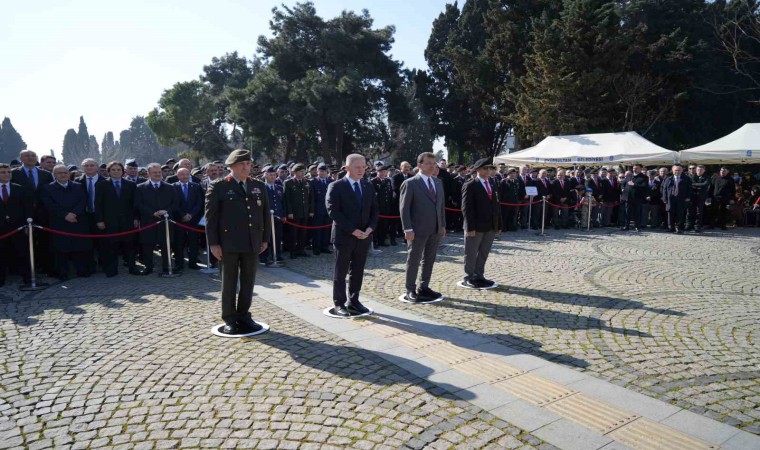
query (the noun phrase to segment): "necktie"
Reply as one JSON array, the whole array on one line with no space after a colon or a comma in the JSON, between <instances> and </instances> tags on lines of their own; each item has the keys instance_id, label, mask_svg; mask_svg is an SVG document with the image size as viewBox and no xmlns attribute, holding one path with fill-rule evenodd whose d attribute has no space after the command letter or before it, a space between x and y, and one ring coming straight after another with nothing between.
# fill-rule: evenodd
<instances>
[{"instance_id":1,"label":"necktie","mask_svg":"<svg viewBox=\"0 0 760 450\"><path fill-rule=\"evenodd\" d=\"M435 199L436 197L436 192L433 185L432 180L433 179L429 177L428 180L428 188L432 198Z\"/></svg>"},{"instance_id":2,"label":"necktie","mask_svg":"<svg viewBox=\"0 0 760 450\"><path fill-rule=\"evenodd\" d=\"M564 182L561 178L560 180L561 188L564 189Z\"/></svg>"},{"instance_id":3,"label":"necktie","mask_svg":"<svg viewBox=\"0 0 760 450\"><path fill-rule=\"evenodd\" d=\"M153 183L154 189L158 189L159 188L159 184L157 183Z\"/></svg>"},{"instance_id":4,"label":"necktie","mask_svg":"<svg viewBox=\"0 0 760 450\"><path fill-rule=\"evenodd\" d=\"M245 185L243 181L239 181L239 184L241 188L243 191L243 192L247 191L245 189ZM247 193L246 194L247 196Z\"/></svg>"},{"instance_id":5,"label":"necktie","mask_svg":"<svg viewBox=\"0 0 760 450\"><path fill-rule=\"evenodd\" d=\"M490 201L492 198L492 192L490 187L490 183L487 181L483 184L485 184L486 190Z\"/></svg>"},{"instance_id":6,"label":"necktie","mask_svg":"<svg viewBox=\"0 0 760 450\"><path fill-rule=\"evenodd\" d=\"M675 184L674 195L677 196L678 196L679 191L678 187L679 181L679 177L675 177Z\"/></svg>"},{"instance_id":7,"label":"necktie","mask_svg":"<svg viewBox=\"0 0 760 450\"><path fill-rule=\"evenodd\" d=\"M29 180L31 180L35 188L37 187L37 181L35 177L34 176L34 171L31 169L27 169L28 176Z\"/></svg>"},{"instance_id":8,"label":"necktie","mask_svg":"<svg viewBox=\"0 0 760 450\"><path fill-rule=\"evenodd\" d=\"M359 205L362 205L362 192L361 192L359 183L358 181L353 183L354 185L354 194Z\"/></svg>"},{"instance_id":9,"label":"necktie","mask_svg":"<svg viewBox=\"0 0 760 450\"><path fill-rule=\"evenodd\" d=\"M88 192L89 202L90 212L94 212L94 197L95 199L94 192L93 181L92 177L88 177Z\"/></svg>"},{"instance_id":10,"label":"necktie","mask_svg":"<svg viewBox=\"0 0 760 450\"><path fill-rule=\"evenodd\" d=\"M182 185L183 193L183 195L186 202L188 198L188 185L186 184L185 184Z\"/></svg>"},{"instance_id":11,"label":"necktie","mask_svg":"<svg viewBox=\"0 0 760 450\"><path fill-rule=\"evenodd\" d=\"M116 181L115 183L115 187L116 193L118 198L120 198L121 191L120 182L121 181Z\"/></svg>"},{"instance_id":12,"label":"necktie","mask_svg":"<svg viewBox=\"0 0 760 450\"><path fill-rule=\"evenodd\" d=\"M9 194L7 189L7 185L3 183L2 188L2 199L4 203L7 203L9 198Z\"/></svg>"}]
</instances>

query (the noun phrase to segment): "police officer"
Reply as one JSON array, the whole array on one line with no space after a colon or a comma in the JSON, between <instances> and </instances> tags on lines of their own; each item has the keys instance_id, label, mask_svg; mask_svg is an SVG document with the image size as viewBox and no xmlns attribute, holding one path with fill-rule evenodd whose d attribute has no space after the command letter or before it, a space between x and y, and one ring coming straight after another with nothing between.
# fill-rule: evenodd
<instances>
[{"instance_id":1,"label":"police officer","mask_svg":"<svg viewBox=\"0 0 760 450\"><path fill-rule=\"evenodd\" d=\"M323 226L333 223L329 217L325 201L328 186L335 180L329 176L327 164L321 163L314 168L315 175L310 181L314 198L314 215L311 221L312 226ZM312 248L314 255L318 255L322 253L332 253L330 246L330 239L331 227L326 227L312 230Z\"/></svg>"},{"instance_id":2,"label":"police officer","mask_svg":"<svg viewBox=\"0 0 760 450\"><path fill-rule=\"evenodd\" d=\"M206 196L205 210L207 223L206 232L211 252L220 261L222 281L222 319L226 322L222 332L226 334L244 334L261 330L262 326L254 321L249 312L258 264L257 256L267 249L270 236L270 206L264 184L249 177L252 165L250 151L236 150L230 154L225 163L231 168L231 175L210 184ZM240 286L236 302L235 294L238 281Z\"/></svg>"},{"instance_id":3,"label":"police officer","mask_svg":"<svg viewBox=\"0 0 760 450\"><path fill-rule=\"evenodd\" d=\"M378 168L377 177L373 178L371 182L375 190L379 211L379 215L386 216L398 216L398 210L394 211L394 200L392 180L388 176L388 172L391 166L385 165ZM390 236L390 245L397 245L395 233L391 228L392 219L384 218L379 218L375 235L375 246L388 246L385 242L386 236Z\"/></svg>"},{"instance_id":4,"label":"police officer","mask_svg":"<svg viewBox=\"0 0 760 450\"><path fill-rule=\"evenodd\" d=\"M308 181L304 179L306 168L303 164L299 163L293 166L292 171L293 178L286 180L284 184L285 209L288 221L297 226L289 226L290 245L289 248L292 260L299 256L310 256L305 251L308 236L307 232L308 230L302 227L307 225L308 220L314 216L314 196L312 190Z\"/></svg>"}]
</instances>

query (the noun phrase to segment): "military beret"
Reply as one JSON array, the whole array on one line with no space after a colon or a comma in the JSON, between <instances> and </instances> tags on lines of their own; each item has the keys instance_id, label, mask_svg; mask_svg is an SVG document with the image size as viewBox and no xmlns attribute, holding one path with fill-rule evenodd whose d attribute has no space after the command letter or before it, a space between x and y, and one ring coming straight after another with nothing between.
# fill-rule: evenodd
<instances>
[{"instance_id":1,"label":"military beret","mask_svg":"<svg viewBox=\"0 0 760 450\"><path fill-rule=\"evenodd\" d=\"M282 164L276 169L281 170L287 170L288 168L289 167L285 164Z\"/></svg>"},{"instance_id":2,"label":"military beret","mask_svg":"<svg viewBox=\"0 0 760 450\"><path fill-rule=\"evenodd\" d=\"M291 170L294 172L300 171L302 170L306 170L306 166L305 165L301 163L298 163L293 165Z\"/></svg>"},{"instance_id":3,"label":"military beret","mask_svg":"<svg viewBox=\"0 0 760 450\"><path fill-rule=\"evenodd\" d=\"M168 165L173 164L171 163L176 163L177 161L176 159L172 158L171 158L167 160L165 164Z\"/></svg>"},{"instance_id":4,"label":"military beret","mask_svg":"<svg viewBox=\"0 0 760 450\"><path fill-rule=\"evenodd\" d=\"M482 168L495 168L495 167L490 161L488 158L482 158L474 163L472 167L472 170L476 170Z\"/></svg>"},{"instance_id":5,"label":"military beret","mask_svg":"<svg viewBox=\"0 0 760 450\"><path fill-rule=\"evenodd\" d=\"M68 169L69 172L76 171L78 170L78 167L75 165L70 165L69 164Z\"/></svg>"},{"instance_id":6,"label":"military beret","mask_svg":"<svg viewBox=\"0 0 760 450\"><path fill-rule=\"evenodd\" d=\"M134 160L133 158L131 159L127 159L125 165L131 167L138 167L138 165L135 158Z\"/></svg>"},{"instance_id":7,"label":"military beret","mask_svg":"<svg viewBox=\"0 0 760 450\"><path fill-rule=\"evenodd\" d=\"M268 165L264 167L262 171L265 173L276 173L276 168L270 165Z\"/></svg>"},{"instance_id":8,"label":"military beret","mask_svg":"<svg viewBox=\"0 0 760 450\"><path fill-rule=\"evenodd\" d=\"M99 168L102 169L106 169L107 167L108 166L104 163L102 164L100 164Z\"/></svg>"},{"instance_id":9,"label":"military beret","mask_svg":"<svg viewBox=\"0 0 760 450\"><path fill-rule=\"evenodd\" d=\"M171 169L175 172L179 169L179 165L180 164L176 163L172 166L171 165ZM169 166L168 162L164 167L169 167ZM162 168L163 170L163 167Z\"/></svg>"},{"instance_id":10,"label":"military beret","mask_svg":"<svg viewBox=\"0 0 760 450\"><path fill-rule=\"evenodd\" d=\"M318 170L328 170L328 166L324 163L321 163L317 166Z\"/></svg>"},{"instance_id":11,"label":"military beret","mask_svg":"<svg viewBox=\"0 0 760 450\"><path fill-rule=\"evenodd\" d=\"M161 168L161 170L167 170L171 168L167 165L162 165Z\"/></svg>"},{"instance_id":12,"label":"military beret","mask_svg":"<svg viewBox=\"0 0 760 450\"><path fill-rule=\"evenodd\" d=\"M232 151L224 163L229 166L237 163L247 161L251 161L251 153L246 150L239 150L241 149Z\"/></svg>"}]
</instances>

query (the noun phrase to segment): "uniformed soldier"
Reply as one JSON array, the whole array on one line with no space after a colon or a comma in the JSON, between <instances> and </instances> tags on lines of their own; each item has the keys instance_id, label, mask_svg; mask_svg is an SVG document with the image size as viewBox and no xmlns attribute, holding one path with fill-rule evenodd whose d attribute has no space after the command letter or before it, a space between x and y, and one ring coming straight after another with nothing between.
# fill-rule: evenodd
<instances>
[{"instance_id":1,"label":"uniformed soldier","mask_svg":"<svg viewBox=\"0 0 760 450\"><path fill-rule=\"evenodd\" d=\"M390 166L386 165L378 168L378 172L377 176L371 180L375 190L379 208L379 214L382 216L398 216L398 210L394 210L394 196L392 180L388 177L388 173ZM390 235L390 245L395 246L397 245L395 233L391 227L393 219L379 218L376 232L374 237L376 246L388 246L385 242L386 236Z\"/></svg>"},{"instance_id":2,"label":"uniformed soldier","mask_svg":"<svg viewBox=\"0 0 760 450\"><path fill-rule=\"evenodd\" d=\"M205 212L207 224L206 233L211 252L220 262L222 281L222 315L225 325L222 331L227 334L243 334L261 330L262 326L254 321L249 312L258 264L258 255L267 249L270 236L270 206L264 184L249 177L252 165L250 151L236 150L230 154L225 163L231 169L231 175L210 184L206 196ZM236 299L235 292L239 280L240 288Z\"/></svg>"},{"instance_id":3,"label":"uniformed soldier","mask_svg":"<svg viewBox=\"0 0 760 450\"><path fill-rule=\"evenodd\" d=\"M289 248L292 260L299 256L311 256L304 252L308 237L307 229L301 227L307 225L309 219L314 216L314 196L310 185L308 181L304 179L306 168L303 164L298 163L293 166L292 171L293 178L286 180L284 193L285 201L285 208L288 221L298 226L289 226L290 245Z\"/></svg>"},{"instance_id":4,"label":"uniformed soldier","mask_svg":"<svg viewBox=\"0 0 760 450\"><path fill-rule=\"evenodd\" d=\"M286 216L284 205L284 188L275 182L277 178L277 171L274 166L268 165L263 170L265 185L267 192L270 208L275 217L274 224L274 232L270 239L267 251L260 256L260 260L269 266L275 263L275 258L274 253L276 250L276 261L283 261L282 251L283 231L283 224L279 219Z\"/></svg>"}]
</instances>

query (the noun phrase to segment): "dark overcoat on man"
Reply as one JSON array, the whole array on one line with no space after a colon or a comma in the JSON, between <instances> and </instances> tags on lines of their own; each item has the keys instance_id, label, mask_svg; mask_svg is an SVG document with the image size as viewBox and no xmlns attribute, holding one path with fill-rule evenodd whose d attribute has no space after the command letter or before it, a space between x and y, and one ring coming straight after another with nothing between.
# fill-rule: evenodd
<instances>
[{"instance_id":1,"label":"dark overcoat on man","mask_svg":"<svg viewBox=\"0 0 760 450\"><path fill-rule=\"evenodd\" d=\"M112 234L130 231L134 229L134 221L136 216L135 205L135 194L137 185L133 182L123 178L118 181L118 191L114 179L108 179L96 189L96 198L95 217L96 223L103 223L106 227L100 232L104 234ZM121 254L130 272L135 273L134 234L127 235L103 238L101 244L101 250L104 254L103 268L106 275L115 275L117 271L118 254Z\"/></svg>"},{"instance_id":2,"label":"dark overcoat on man","mask_svg":"<svg viewBox=\"0 0 760 450\"><path fill-rule=\"evenodd\" d=\"M44 186L41 191L41 199L48 213L48 226L52 229L72 233L87 235L90 231L85 215L85 211L87 199L85 192L77 182L68 182L66 187L54 182ZM90 263L93 245L91 238L83 238L59 235L52 233L51 242L54 255L54 266L58 276L66 279L68 268L66 254L71 254L77 274L81 276L88 276L92 273ZM65 217L70 213L75 214L77 221L73 223L66 221Z\"/></svg>"},{"instance_id":3,"label":"dark overcoat on man","mask_svg":"<svg viewBox=\"0 0 760 450\"><path fill-rule=\"evenodd\" d=\"M204 193L200 184L190 181L187 184L187 193L183 190L183 186L181 182L177 181L173 186L175 190L178 201L178 205L174 219L177 223L194 228L201 229L198 224L204 213ZM196 267L199 249L199 243L200 233L176 226L175 229L175 240L174 247L176 266L181 269L184 265L184 257L185 249L188 249L188 261L190 267ZM187 222L182 221L185 215L190 215L191 219Z\"/></svg>"},{"instance_id":4,"label":"dark overcoat on man","mask_svg":"<svg viewBox=\"0 0 760 450\"><path fill-rule=\"evenodd\" d=\"M687 208L690 203L692 195L691 186L691 179L686 175L682 174L679 176L672 175L665 180L662 185L662 194L663 200L668 217L668 226L671 231L683 231L685 227L685 217Z\"/></svg>"},{"instance_id":5,"label":"dark overcoat on man","mask_svg":"<svg viewBox=\"0 0 760 450\"><path fill-rule=\"evenodd\" d=\"M9 182L7 202L0 199L0 236L27 225L26 219L32 215L34 204L34 193L26 186ZM28 242L25 232L21 231L7 238L0 240L0 286L4 285L6 272L11 261L26 284L30 281L30 274Z\"/></svg>"}]
</instances>

